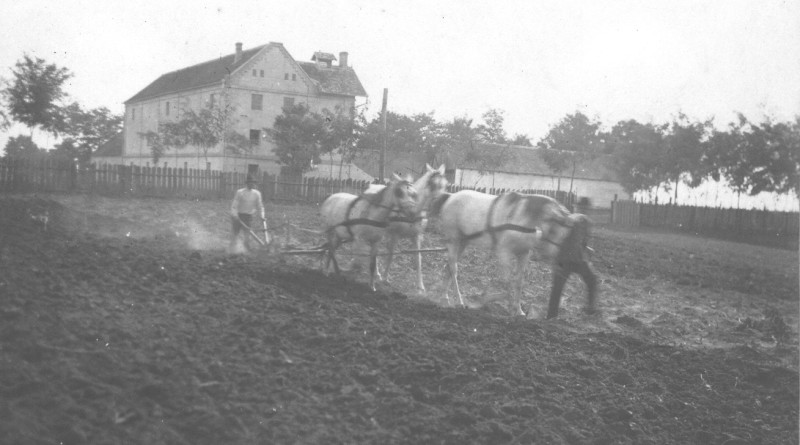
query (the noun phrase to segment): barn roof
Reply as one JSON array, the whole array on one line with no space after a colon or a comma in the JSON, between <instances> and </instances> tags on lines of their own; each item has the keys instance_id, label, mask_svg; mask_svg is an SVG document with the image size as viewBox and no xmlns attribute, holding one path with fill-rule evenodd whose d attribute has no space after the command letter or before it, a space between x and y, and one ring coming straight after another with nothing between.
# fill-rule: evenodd
<instances>
[{"instance_id":1,"label":"barn roof","mask_svg":"<svg viewBox=\"0 0 800 445\"><path fill-rule=\"evenodd\" d=\"M103 144L98 147L92 155L94 157L99 157L122 156L123 152L124 140L124 134L121 130L109 140Z\"/></svg>"}]
</instances>

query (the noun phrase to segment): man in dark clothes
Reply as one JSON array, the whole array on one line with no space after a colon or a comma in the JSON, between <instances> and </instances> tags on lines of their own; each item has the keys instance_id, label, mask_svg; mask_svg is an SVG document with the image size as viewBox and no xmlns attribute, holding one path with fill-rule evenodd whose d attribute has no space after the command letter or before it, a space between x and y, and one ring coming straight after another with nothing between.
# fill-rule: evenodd
<instances>
[{"instance_id":1,"label":"man in dark clothes","mask_svg":"<svg viewBox=\"0 0 800 445\"><path fill-rule=\"evenodd\" d=\"M547 319L557 318L563 288L568 278L573 272L579 274L588 287L588 300L586 308L586 313L595 313L597 280L589 261L587 244L590 233L591 220L585 215L578 213L569 215L569 223L573 226L562 244L553 266L553 284L550 297Z\"/></svg>"}]
</instances>

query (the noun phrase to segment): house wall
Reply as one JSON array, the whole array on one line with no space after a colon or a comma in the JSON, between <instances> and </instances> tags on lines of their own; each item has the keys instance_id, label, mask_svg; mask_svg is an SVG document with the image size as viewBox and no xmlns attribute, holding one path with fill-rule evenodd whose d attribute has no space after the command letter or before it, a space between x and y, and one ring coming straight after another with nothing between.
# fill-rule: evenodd
<instances>
[{"instance_id":1,"label":"house wall","mask_svg":"<svg viewBox=\"0 0 800 445\"><path fill-rule=\"evenodd\" d=\"M319 95L314 84L288 54L278 46L269 45L234 73L229 82L229 87L224 89L227 98L235 108L236 123L233 130L249 139L251 129L263 132L260 142L246 158L232 155L222 156L220 147L208 150L208 157L198 147L187 147L176 153L169 153L158 162L162 167L165 161L169 167L206 168L209 162L211 169L227 171L247 171L248 164L258 164L262 171L274 173L280 168L273 153L274 145L264 138L264 128L271 128L277 116L282 113L285 97L293 98L295 103L307 103L313 112L327 108L333 110L336 106L351 107L355 104L355 98L351 96ZM187 92L180 92L132 103L126 105L124 126L125 140L121 162L127 165L152 165L152 157L146 141L140 134L150 131L157 131L158 123L169 119L178 120L183 110L193 109L198 110L208 105L213 93L219 101L223 91L222 83ZM263 95L261 110L252 110L252 94ZM170 110L167 116L167 102Z\"/></svg>"},{"instance_id":2,"label":"house wall","mask_svg":"<svg viewBox=\"0 0 800 445\"><path fill-rule=\"evenodd\" d=\"M469 169L456 169L454 180L454 184L463 186L474 187L521 189L558 189L567 191L570 187L570 177L561 177L560 184L557 176L530 175L499 172L493 172L482 175L478 171ZM616 199L629 199L630 195L617 183L609 181L575 178L571 188L578 197L585 197L590 198L593 208L609 208L616 195Z\"/></svg>"}]
</instances>

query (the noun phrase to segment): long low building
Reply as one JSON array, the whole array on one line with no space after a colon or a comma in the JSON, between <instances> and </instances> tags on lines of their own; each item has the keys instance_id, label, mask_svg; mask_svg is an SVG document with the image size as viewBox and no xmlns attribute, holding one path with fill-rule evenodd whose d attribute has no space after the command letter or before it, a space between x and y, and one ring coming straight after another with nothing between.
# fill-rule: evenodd
<instances>
[{"instance_id":1,"label":"long low building","mask_svg":"<svg viewBox=\"0 0 800 445\"><path fill-rule=\"evenodd\" d=\"M543 149L513 145L480 143L470 147L455 147L444 155L448 180L455 185L472 188L535 189L571 191L581 198L588 198L595 209L610 209L612 201L616 199L630 199L631 195L622 188L612 167L615 158L608 156L600 156L593 160L577 163L573 179L571 168L559 175L549 169L542 156ZM425 171L425 159L420 155L386 153L386 176L392 173L418 175ZM369 174L377 177L379 173L379 158L377 152L368 154L355 161L356 165ZM502 161L489 168L485 166L486 155Z\"/></svg>"}]
</instances>

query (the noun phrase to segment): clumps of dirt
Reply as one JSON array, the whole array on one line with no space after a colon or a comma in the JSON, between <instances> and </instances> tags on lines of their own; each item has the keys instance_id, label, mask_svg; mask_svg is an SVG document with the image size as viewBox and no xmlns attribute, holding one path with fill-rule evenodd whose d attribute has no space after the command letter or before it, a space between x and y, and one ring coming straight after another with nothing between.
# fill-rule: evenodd
<instances>
[{"instance_id":1,"label":"clumps of dirt","mask_svg":"<svg viewBox=\"0 0 800 445\"><path fill-rule=\"evenodd\" d=\"M756 330L762 334L762 339L767 341L772 340L781 345L788 341L794 334L789 325L787 324L779 311L773 308L767 308L764 312L764 317L761 319L755 319L748 317L742 321L735 329L737 331Z\"/></svg>"},{"instance_id":2,"label":"clumps of dirt","mask_svg":"<svg viewBox=\"0 0 800 445\"><path fill-rule=\"evenodd\" d=\"M769 362L758 348L688 349L655 343L643 337L614 332L578 332L566 321L524 320L481 310L453 309L420 303L393 292L371 292L363 283L256 256L228 256L219 251L189 251L179 235L105 237L84 233L39 232L25 221L25 203L0 199L0 371L0 443L509 443L646 444L651 443L793 443L798 435L798 373ZM620 314L618 321L636 326L636 318Z\"/></svg>"}]
</instances>

